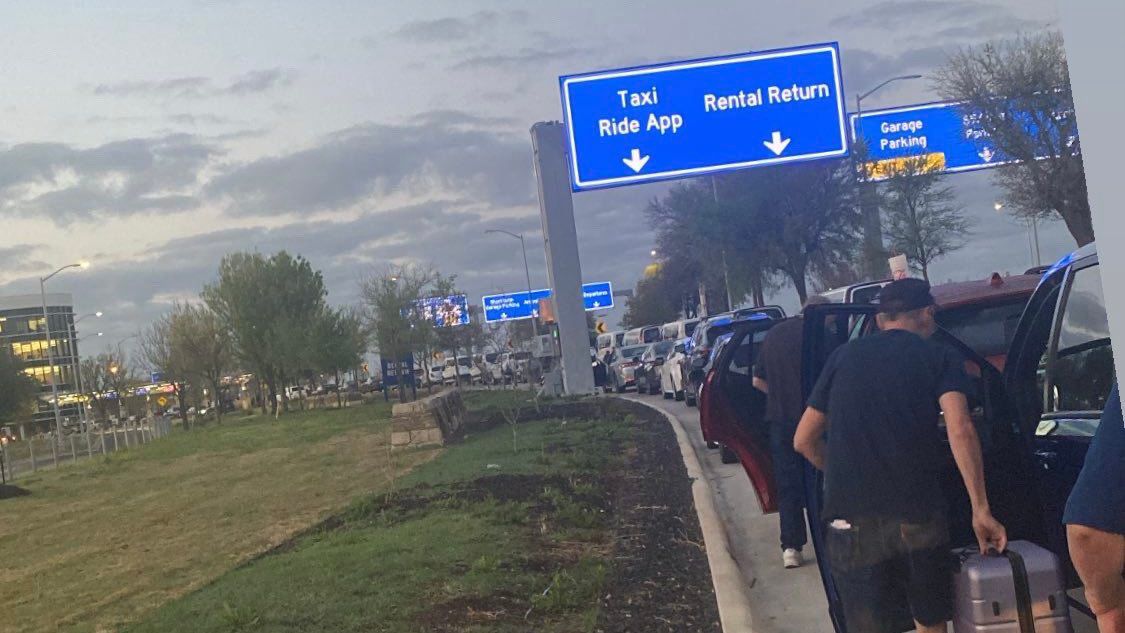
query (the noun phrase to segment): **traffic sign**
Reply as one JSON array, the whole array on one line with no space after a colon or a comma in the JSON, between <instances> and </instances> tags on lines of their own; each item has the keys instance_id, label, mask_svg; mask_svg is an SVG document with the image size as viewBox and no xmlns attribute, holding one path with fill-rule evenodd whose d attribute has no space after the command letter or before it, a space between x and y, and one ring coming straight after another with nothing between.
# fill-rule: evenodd
<instances>
[{"instance_id":1,"label":"traffic sign","mask_svg":"<svg viewBox=\"0 0 1125 633\"><path fill-rule=\"evenodd\" d=\"M611 309L614 305L613 300L612 286L610 282L597 282L583 285L582 289L583 293L584 306L586 311Z\"/></svg>"},{"instance_id":2,"label":"traffic sign","mask_svg":"<svg viewBox=\"0 0 1125 633\"><path fill-rule=\"evenodd\" d=\"M484 314L485 322L490 323L524 319L538 316L538 300L551 297L551 289L532 290L530 296L527 291L486 296L482 297L482 306Z\"/></svg>"},{"instance_id":3,"label":"traffic sign","mask_svg":"<svg viewBox=\"0 0 1125 633\"><path fill-rule=\"evenodd\" d=\"M696 175L786 162L847 155L849 150L837 43L809 46L559 77L567 130L573 191Z\"/></svg>"},{"instance_id":4,"label":"traffic sign","mask_svg":"<svg viewBox=\"0 0 1125 633\"><path fill-rule=\"evenodd\" d=\"M532 290L530 297L528 291L484 296L482 302L485 322L490 323L525 319L539 316L539 300L550 299L553 293L550 289ZM611 282L594 282L582 286L585 311L610 309L614 306Z\"/></svg>"},{"instance_id":5,"label":"traffic sign","mask_svg":"<svg viewBox=\"0 0 1125 633\"><path fill-rule=\"evenodd\" d=\"M852 134L866 142L867 155L865 170L870 181L885 180L909 158L923 158L928 169L952 173L989 168L1012 163L1013 159L995 147L989 134L980 124L980 116L961 102L938 102L870 111L850 115ZM1038 133L1038 127L1030 116L1023 116L1024 124L1033 139ZM1066 146L1072 146L1075 139L1068 139Z\"/></svg>"}]
</instances>

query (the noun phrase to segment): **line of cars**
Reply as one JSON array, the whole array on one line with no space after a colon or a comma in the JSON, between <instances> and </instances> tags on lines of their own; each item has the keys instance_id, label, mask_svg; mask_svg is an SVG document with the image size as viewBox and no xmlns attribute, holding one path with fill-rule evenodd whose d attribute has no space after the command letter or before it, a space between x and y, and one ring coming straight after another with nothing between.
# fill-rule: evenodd
<instances>
[{"instance_id":1,"label":"line of cars","mask_svg":"<svg viewBox=\"0 0 1125 633\"><path fill-rule=\"evenodd\" d=\"M1061 513L1082 465L1114 379L1112 353L1095 247L1089 244L1051 267L1020 275L938 285L931 290L938 307L935 339L959 351L974 387L969 406L982 443L987 488L995 516L1007 527L1009 538L1030 540L1049 549L1070 565ZM740 462L765 512L777 510L777 490L769 448L769 426L765 419L765 395L752 387L752 371L759 345L778 317L754 314L708 321L722 333L707 342L706 360L688 353L689 365L702 376L697 394L702 434L709 445L722 450L725 463ZM802 354L803 390L807 396L830 352L844 342L875 332L874 292L843 292L838 298L852 300L809 307L803 316L805 334ZM958 547L974 544L969 501L950 450L941 483L949 513L951 543ZM820 517L824 475L807 464L805 478L810 531L814 548L823 553L825 527ZM848 632L826 555L816 556L832 620L838 633ZM904 630L911 628L910 614L900 613ZM1070 587L1078 586L1077 575L1069 568Z\"/></svg>"}]
</instances>

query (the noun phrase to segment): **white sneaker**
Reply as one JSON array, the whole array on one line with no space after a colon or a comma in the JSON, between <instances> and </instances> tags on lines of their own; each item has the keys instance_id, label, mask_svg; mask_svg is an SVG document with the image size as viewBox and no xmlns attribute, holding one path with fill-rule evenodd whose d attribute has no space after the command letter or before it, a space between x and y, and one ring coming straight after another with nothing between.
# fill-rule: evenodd
<instances>
[{"instance_id":1,"label":"white sneaker","mask_svg":"<svg viewBox=\"0 0 1125 633\"><path fill-rule=\"evenodd\" d=\"M800 551L792 548L790 548L783 551L783 564L786 569L791 569L800 567L803 563L803 558Z\"/></svg>"}]
</instances>

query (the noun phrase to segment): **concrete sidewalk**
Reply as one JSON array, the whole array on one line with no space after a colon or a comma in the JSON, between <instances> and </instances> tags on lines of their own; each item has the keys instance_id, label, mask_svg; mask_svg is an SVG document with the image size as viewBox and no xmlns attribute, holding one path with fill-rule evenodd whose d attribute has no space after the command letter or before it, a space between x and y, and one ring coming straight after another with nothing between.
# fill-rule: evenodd
<instances>
[{"instance_id":1,"label":"concrete sidewalk","mask_svg":"<svg viewBox=\"0 0 1125 633\"><path fill-rule=\"evenodd\" d=\"M805 548L806 564L797 570L787 570L782 567L777 514L763 515L757 498L741 465L722 465L718 451L707 448L700 431L697 410L681 403L651 396L629 394L624 397L659 409L676 418L687 434L712 494L713 504L725 528L733 557L741 574L744 590L749 598L753 633L832 633L822 586L813 555L811 544Z\"/></svg>"}]
</instances>

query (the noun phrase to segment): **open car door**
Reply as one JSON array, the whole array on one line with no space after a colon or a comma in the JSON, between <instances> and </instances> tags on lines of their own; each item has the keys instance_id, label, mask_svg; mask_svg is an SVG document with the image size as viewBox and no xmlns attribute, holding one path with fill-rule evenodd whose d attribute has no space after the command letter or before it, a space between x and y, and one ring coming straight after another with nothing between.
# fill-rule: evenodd
<instances>
[{"instance_id":1,"label":"open car door","mask_svg":"<svg viewBox=\"0 0 1125 633\"><path fill-rule=\"evenodd\" d=\"M1003 376L990 362L944 330L939 329L932 339L957 351L973 384L972 393L967 394L970 413L981 442L986 483L992 512L1006 528L1009 538L1043 542L1042 511L1034 485L1035 477L1024 439L1015 421L1015 412L1006 393ZM837 306L813 306L805 312L805 344L803 352L804 392L807 399L830 353L845 342L876 332L873 305L846 304ZM829 605L830 616L837 632L848 633L824 548L826 520L820 513L823 500L823 474L806 463L805 478L806 500L810 531ZM952 547L975 546L968 496L951 450L947 448L941 474L941 486L947 509ZM913 628L908 607L904 603L898 616L904 631Z\"/></svg>"},{"instance_id":2,"label":"open car door","mask_svg":"<svg viewBox=\"0 0 1125 633\"><path fill-rule=\"evenodd\" d=\"M759 499L763 512L777 512L777 491L770 454L769 426L765 419L766 395L752 386L752 370L766 332L779 321L771 319L761 319L736 323L726 342L716 356L711 369L705 378L700 403L701 424L705 424L704 434L707 439L724 445L737 455Z\"/></svg>"}]
</instances>

